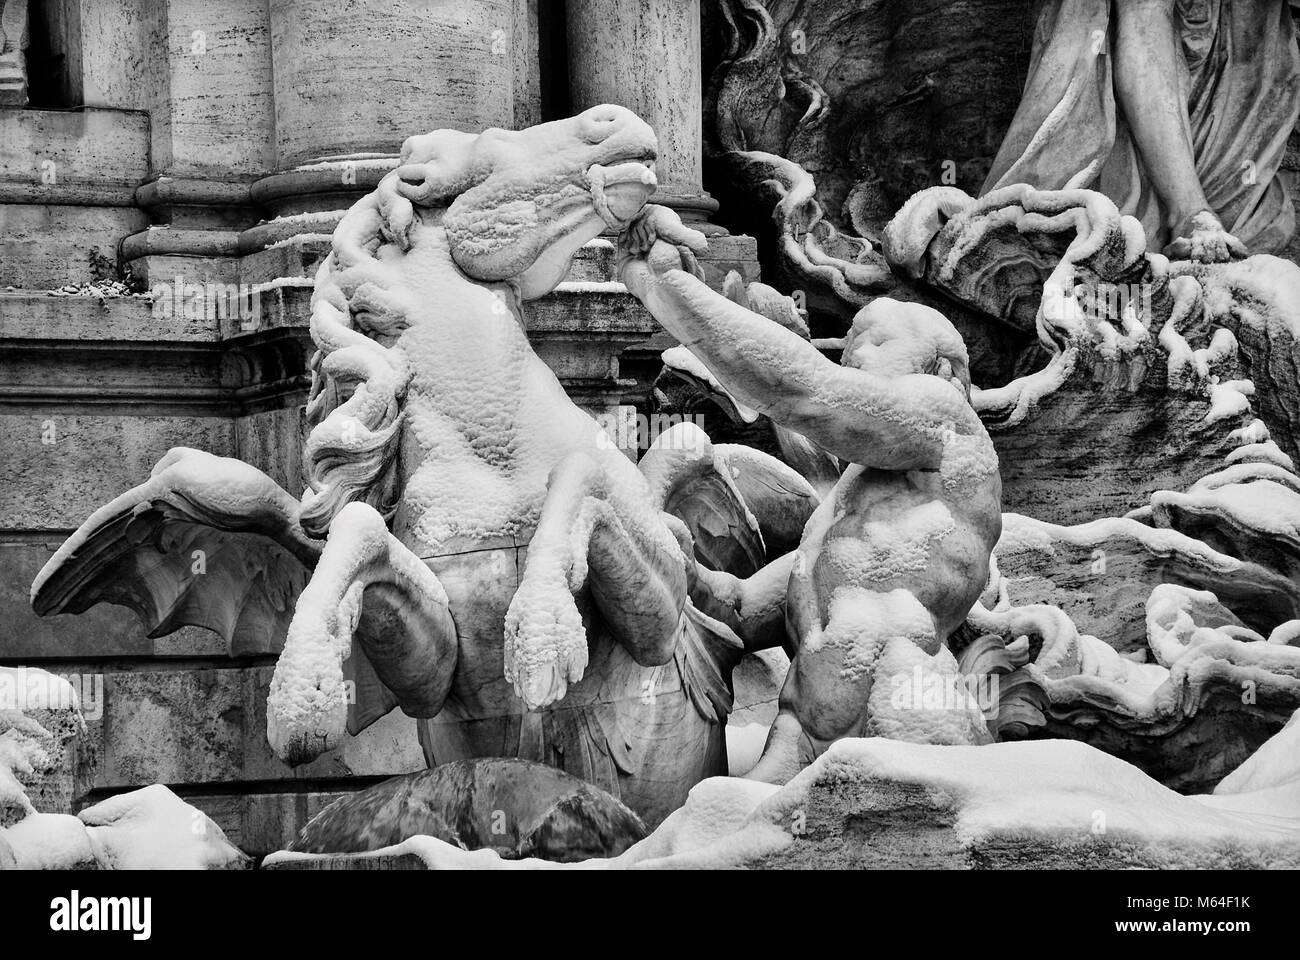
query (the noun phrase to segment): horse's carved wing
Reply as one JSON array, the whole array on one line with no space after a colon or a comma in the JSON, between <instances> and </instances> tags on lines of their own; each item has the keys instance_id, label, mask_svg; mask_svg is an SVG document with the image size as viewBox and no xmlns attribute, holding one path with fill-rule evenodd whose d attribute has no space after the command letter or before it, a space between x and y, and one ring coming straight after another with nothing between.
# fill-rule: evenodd
<instances>
[{"instance_id":1,"label":"horse's carved wing","mask_svg":"<svg viewBox=\"0 0 1300 960\"><path fill-rule=\"evenodd\" d=\"M704 566L743 578L752 575L769 562L795 548L807 521L820 502L816 491L798 472L763 451L737 444L712 444L695 425L686 423L665 432L641 460L641 469L650 481L658 508L686 524L693 539L697 558Z\"/></svg>"},{"instance_id":2,"label":"horse's carved wing","mask_svg":"<svg viewBox=\"0 0 1300 960\"><path fill-rule=\"evenodd\" d=\"M319 555L321 543L305 536L297 522L298 502L266 475L243 462L187 448L174 448L156 465L149 480L98 509L58 550L33 582L31 600L37 614L79 613L102 601L128 607L139 615L150 637L160 637L188 624L213 630L229 643L232 656L279 651L297 600Z\"/></svg>"}]
</instances>

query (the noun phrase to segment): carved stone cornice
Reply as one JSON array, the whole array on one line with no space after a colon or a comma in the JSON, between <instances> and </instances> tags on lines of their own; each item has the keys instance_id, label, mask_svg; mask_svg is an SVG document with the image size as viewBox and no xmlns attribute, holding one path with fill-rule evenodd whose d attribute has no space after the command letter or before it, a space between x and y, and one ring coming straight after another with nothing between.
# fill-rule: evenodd
<instances>
[{"instance_id":1,"label":"carved stone cornice","mask_svg":"<svg viewBox=\"0 0 1300 960\"><path fill-rule=\"evenodd\" d=\"M29 408L236 417L302 403L309 383L307 361L313 348L305 326L275 321L245 333L218 319L191 320L156 316L151 300L133 297L104 298L4 292L0 296L0 409ZM259 311L283 310L283 300L266 293L259 295Z\"/></svg>"}]
</instances>

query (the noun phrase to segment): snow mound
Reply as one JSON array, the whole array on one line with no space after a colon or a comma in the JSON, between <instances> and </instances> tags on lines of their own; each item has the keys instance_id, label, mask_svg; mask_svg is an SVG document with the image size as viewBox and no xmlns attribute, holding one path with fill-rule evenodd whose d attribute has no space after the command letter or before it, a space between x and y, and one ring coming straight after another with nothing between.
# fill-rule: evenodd
<instances>
[{"instance_id":1,"label":"snow mound","mask_svg":"<svg viewBox=\"0 0 1300 960\"><path fill-rule=\"evenodd\" d=\"M102 869L238 869L248 865L249 859L229 842L220 828L200 810L184 802L165 786L156 784L133 792L115 796L82 811L78 816L84 824L96 860Z\"/></svg>"},{"instance_id":2,"label":"snow mound","mask_svg":"<svg viewBox=\"0 0 1300 960\"><path fill-rule=\"evenodd\" d=\"M97 862L84 826L77 817L66 814L35 813L6 830L0 830L0 841L7 842L14 854L17 869L35 870L96 869Z\"/></svg>"},{"instance_id":3,"label":"snow mound","mask_svg":"<svg viewBox=\"0 0 1300 960\"><path fill-rule=\"evenodd\" d=\"M0 869L8 865L24 869L237 869L249 866L251 860L227 841L220 828L199 810L181 800L165 786L155 785L113 797L82 811L79 815L32 813L7 829L0 829Z\"/></svg>"}]
</instances>

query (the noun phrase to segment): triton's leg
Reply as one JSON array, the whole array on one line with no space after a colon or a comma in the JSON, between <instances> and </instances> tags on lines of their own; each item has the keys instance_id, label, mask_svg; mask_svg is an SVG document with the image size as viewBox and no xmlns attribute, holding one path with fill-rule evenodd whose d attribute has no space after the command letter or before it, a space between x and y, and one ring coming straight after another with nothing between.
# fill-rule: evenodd
<instances>
[{"instance_id":1,"label":"triton's leg","mask_svg":"<svg viewBox=\"0 0 1300 960\"><path fill-rule=\"evenodd\" d=\"M781 694L779 715L771 730L763 756L747 777L772 782L785 782L838 738L860 735L865 721L877 663L889 639L903 638L925 649L934 643L934 627L931 615L910 592L899 589L884 593L857 587L840 587L831 600L826 628L804 640L793 660Z\"/></svg>"}]
</instances>

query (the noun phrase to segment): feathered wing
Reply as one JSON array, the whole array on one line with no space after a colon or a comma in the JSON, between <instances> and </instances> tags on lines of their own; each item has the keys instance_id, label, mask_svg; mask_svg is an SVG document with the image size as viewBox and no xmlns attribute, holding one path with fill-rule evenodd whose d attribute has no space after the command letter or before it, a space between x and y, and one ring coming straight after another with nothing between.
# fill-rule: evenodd
<instances>
[{"instance_id":1,"label":"feathered wing","mask_svg":"<svg viewBox=\"0 0 1300 960\"><path fill-rule=\"evenodd\" d=\"M712 444L702 430L690 423L683 423L662 434L641 459L640 468L650 482L656 507L684 522L694 540L696 559L706 567L743 578L750 576L797 545L807 520L820 502L816 491L800 474L771 455L740 444Z\"/></svg>"},{"instance_id":2,"label":"feathered wing","mask_svg":"<svg viewBox=\"0 0 1300 960\"><path fill-rule=\"evenodd\" d=\"M735 489L758 524L765 548L765 560L770 561L796 548L800 542L805 525L821 501L817 491L800 472L778 459L757 449L739 444L717 444L714 448L716 465L731 477Z\"/></svg>"},{"instance_id":3,"label":"feathered wing","mask_svg":"<svg viewBox=\"0 0 1300 960\"><path fill-rule=\"evenodd\" d=\"M37 614L79 613L102 601L128 607L141 617L150 637L163 636L185 625L201 626L222 635L234 656L279 651L298 597L320 553L322 543L308 538L297 525L298 502L261 471L243 462L187 448L174 448L156 465L149 480L100 508L65 542L35 578L30 596Z\"/></svg>"}]
</instances>

